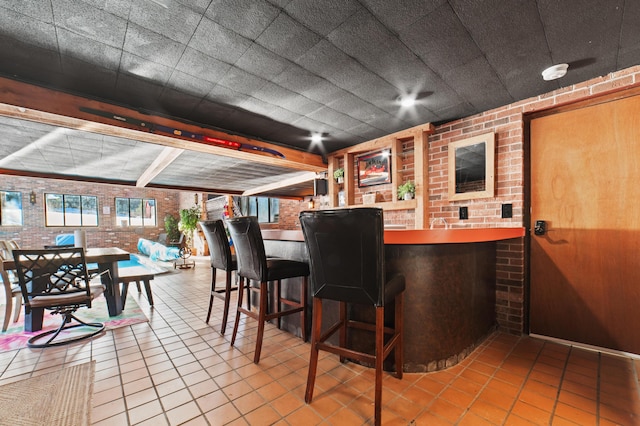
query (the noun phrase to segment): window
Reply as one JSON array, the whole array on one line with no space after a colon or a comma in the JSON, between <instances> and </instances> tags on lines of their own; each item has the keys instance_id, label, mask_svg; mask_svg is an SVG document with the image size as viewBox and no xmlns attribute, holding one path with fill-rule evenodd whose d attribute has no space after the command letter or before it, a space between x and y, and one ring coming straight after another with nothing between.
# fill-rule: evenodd
<instances>
[{"instance_id":1,"label":"window","mask_svg":"<svg viewBox=\"0 0 640 426\"><path fill-rule=\"evenodd\" d=\"M23 226L22 203L22 196L21 192L0 191L0 226Z\"/></svg>"},{"instance_id":2,"label":"window","mask_svg":"<svg viewBox=\"0 0 640 426\"><path fill-rule=\"evenodd\" d=\"M60 226L71 227L98 226L98 201L96 196L75 195L61 194L51 194L49 193L45 195L45 218L46 226Z\"/></svg>"},{"instance_id":3,"label":"window","mask_svg":"<svg viewBox=\"0 0 640 426\"><path fill-rule=\"evenodd\" d=\"M135 226L154 227L157 225L156 218L156 203L155 199L132 198L115 198L116 214L116 226Z\"/></svg>"},{"instance_id":4,"label":"window","mask_svg":"<svg viewBox=\"0 0 640 426\"><path fill-rule=\"evenodd\" d=\"M255 197L240 197L240 205L242 214L253 216L257 216L259 222L264 223L274 223L278 222L279 212L279 201L277 198Z\"/></svg>"}]
</instances>

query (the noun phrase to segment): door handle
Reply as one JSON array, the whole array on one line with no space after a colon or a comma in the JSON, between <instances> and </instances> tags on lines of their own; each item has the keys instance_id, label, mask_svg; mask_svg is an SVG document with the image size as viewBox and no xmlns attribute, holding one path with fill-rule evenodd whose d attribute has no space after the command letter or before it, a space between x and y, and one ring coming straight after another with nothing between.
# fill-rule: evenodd
<instances>
[{"instance_id":1,"label":"door handle","mask_svg":"<svg viewBox=\"0 0 640 426\"><path fill-rule=\"evenodd\" d=\"M534 230L534 234L540 236L545 234L547 230L546 221L542 220L537 220L535 221Z\"/></svg>"}]
</instances>

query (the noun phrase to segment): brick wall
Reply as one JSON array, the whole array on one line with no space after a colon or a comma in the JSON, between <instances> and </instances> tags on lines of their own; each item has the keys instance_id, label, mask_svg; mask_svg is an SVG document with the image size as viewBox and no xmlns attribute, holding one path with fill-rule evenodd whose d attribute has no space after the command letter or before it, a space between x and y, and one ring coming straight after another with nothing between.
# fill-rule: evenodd
<instances>
[{"instance_id":1,"label":"brick wall","mask_svg":"<svg viewBox=\"0 0 640 426\"><path fill-rule=\"evenodd\" d=\"M175 191L80 182L0 175L0 190L22 192L23 206L23 227L0 227L0 239L15 239L21 247L38 248L54 244L56 235L73 232L78 227L45 227L44 200L44 193L56 193L78 195L90 195L98 197L99 227L85 227L89 246L97 247L117 246L131 252L137 252L137 242L140 237L152 240L158 239L158 234L164 232L164 217L168 212L179 218L179 193ZM155 198L157 205L157 227L115 227L115 197L142 198ZM36 202L33 206L29 201L29 195L32 190L36 193ZM110 212L106 215L103 209L106 205L110 207ZM192 203L186 207L193 205L193 192L187 199Z\"/></svg>"},{"instance_id":2,"label":"brick wall","mask_svg":"<svg viewBox=\"0 0 640 426\"><path fill-rule=\"evenodd\" d=\"M524 227L524 115L626 89L640 85L640 65L624 70L488 111L437 126L434 133L429 138L428 162L429 186L428 190L429 204L429 220L442 216L453 228L482 227ZM449 202L448 197L448 143L482 134L492 131L496 133L495 160L496 169L495 182L495 194L494 198ZM525 259L524 238L498 242L497 257L497 279L496 308L498 324L503 331L515 334L524 333L525 281ZM401 224L413 222L412 212L385 212L385 221ZM513 205L513 218L501 219L501 206L505 202ZM409 173L413 171L412 152L403 159L403 166ZM468 207L469 220L460 220L458 214L460 205Z\"/></svg>"},{"instance_id":3,"label":"brick wall","mask_svg":"<svg viewBox=\"0 0 640 426\"><path fill-rule=\"evenodd\" d=\"M640 85L640 65L579 84L570 86L548 93L438 126L434 134L429 139L429 206L430 218L443 216L452 227L514 227L527 226L524 222L524 126L523 115L584 100L608 93L623 90ZM495 163L496 169L495 198L449 202L447 189L448 143L489 132L496 132ZM497 265L497 317L500 328L504 331L516 334L524 333L524 308L526 304L524 287L525 277L524 239L498 242ZM504 202L513 204L513 218L501 219L501 206ZM468 206L469 219L464 221L457 218L459 206Z\"/></svg>"}]
</instances>

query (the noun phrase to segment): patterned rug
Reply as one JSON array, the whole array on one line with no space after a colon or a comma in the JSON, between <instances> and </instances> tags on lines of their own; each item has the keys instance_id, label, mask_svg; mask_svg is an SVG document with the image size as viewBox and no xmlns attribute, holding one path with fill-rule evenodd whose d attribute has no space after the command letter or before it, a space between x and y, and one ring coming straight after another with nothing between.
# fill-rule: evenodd
<instances>
[{"instance_id":1,"label":"patterned rug","mask_svg":"<svg viewBox=\"0 0 640 426\"><path fill-rule=\"evenodd\" d=\"M76 316L86 322L99 322L104 323L107 330L149 321L137 303L133 295L129 293L125 304L125 308L120 315L113 317L109 317L106 302L103 295L92 301L92 309L81 308L76 312ZM47 310L45 312L42 330L37 332L28 332L24 331L24 312L22 310L19 321L15 323L11 322L6 332L0 334L0 352L19 349L25 347L29 338L36 334L51 329L55 329L59 327L61 319L59 315L51 315ZM75 330L81 331L82 327ZM100 335L93 337L97 339ZM1 311L5 311L2 306Z\"/></svg>"},{"instance_id":2,"label":"patterned rug","mask_svg":"<svg viewBox=\"0 0 640 426\"><path fill-rule=\"evenodd\" d=\"M94 379L95 361L80 364L49 373L14 382L0 386L0 424L16 426L36 425L59 426L69 425L80 426L90 424L91 400Z\"/></svg>"}]
</instances>

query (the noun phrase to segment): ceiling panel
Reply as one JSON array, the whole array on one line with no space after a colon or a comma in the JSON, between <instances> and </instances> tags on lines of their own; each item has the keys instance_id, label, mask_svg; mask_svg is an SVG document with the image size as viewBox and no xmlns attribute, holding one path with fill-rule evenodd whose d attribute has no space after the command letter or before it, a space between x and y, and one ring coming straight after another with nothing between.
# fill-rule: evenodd
<instances>
[{"instance_id":1,"label":"ceiling panel","mask_svg":"<svg viewBox=\"0 0 640 426\"><path fill-rule=\"evenodd\" d=\"M324 155L333 151L420 124L446 122L640 64L640 2L619 0L523 0L519 1L435 0L8 0L0 3L0 76L60 90L158 115L169 115L178 120ZM552 82L542 81L541 71L553 63L570 63L566 77ZM407 110L399 105L398 98L408 93L418 97L418 105ZM313 133L322 132L324 144L313 145L308 141ZM38 167L47 161L38 154Z\"/></svg>"}]
</instances>

